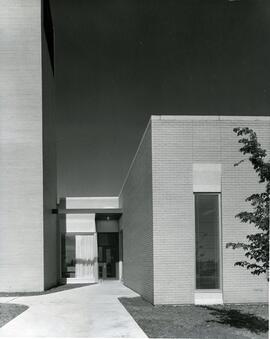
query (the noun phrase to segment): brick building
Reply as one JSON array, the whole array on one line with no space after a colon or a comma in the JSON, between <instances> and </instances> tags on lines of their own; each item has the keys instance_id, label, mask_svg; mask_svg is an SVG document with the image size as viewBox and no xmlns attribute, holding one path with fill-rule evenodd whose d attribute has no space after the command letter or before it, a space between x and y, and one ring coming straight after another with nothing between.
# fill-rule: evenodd
<instances>
[{"instance_id":1,"label":"brick building","mask_svg":"<svg viewBox=\"0 0 270 339\"><path fill-rule=\"evenodd\" d=\"M264 189L264 185L258 183L258 178L250 163L246 162L237 167L233 166L241 157L238 140L232 128L249 126L255 130L262 145L270 151L270 119L265 117L185 116L152 116L144 134L118 197L96 198L62 198L59 211L62 240L62 280L68 282L97 282L101 278L116 278L154 304L169 304L262 302L267 300L267 292L268 284L265 276L253 276L245 269L233 266L235 262L243 257L243 252L239 250L226 249L226 242L245 241L245 237L253 229L235 218L236 213L250 208L244 199L253 193ZM90 271L84 277L75 257L82 255L95 260ZM85 234L85 248L95 248L91 255L82 249L81 235Z\"/></svg>"},{"instance_id":2,"label":"brick building","mask_svg":"<svg viewBox=\"0 0 270 339\"><path fill-rule=\"evenodd\" d=\"M97 282L101 279L121 279L123 283L154 304L258 302L267 300L267 282L265 276L253 276L244 269L234 266L235 261L241 259L242 252L224 248L227 242L243 240L253 230L234 217L237 213L250 207L244 200L248 196L264 188L248 161L237 167L232 166L241 158L238 141L233 131L233 127L250 127L256 131L262 145L270 152L270 117L188 116L152 116L128 172L119 196L114 197L62 198L58 207L58 219L55 213L57 192L54 120L55 103L54 92L54 35L48 2L30 0L24 3L20 0L1 0L0 27L1 31L0 56L5 68L1 70L0 87L1 98L0 119L0 292L42 291L60 283Z\"/></svg>"},{"instance_id":3,"label":"brick building","mask_svg":"<svg viewBox=\"0 0 270 339\"><path fill-rule=\"evenodd\" d=\"M250 163L246 162L237 167L233 166L242 156L239 150L238 139L233 131L234 127L249 127L255 130L262 145L270 152L270 119L266 117L190 116L152 116L141 142L120 194L120 200L123 212L120 222L124 230L123 237L124 250L123 271L124 283L138 292L154 304L170 304L204 302L246 302L267 301L268 284L265 276L253 276L247 270L234 266L234 262L242 257L243 252L225 248L227 242L244 241L246 235L255 230L246 224L242 224L234 216L241 211L249 209L249 205L244 201L247 196L264 189L264 184L258 184L258 178ZM208 219L203 215L209 213Z\"/></svg>"}]
</instances>

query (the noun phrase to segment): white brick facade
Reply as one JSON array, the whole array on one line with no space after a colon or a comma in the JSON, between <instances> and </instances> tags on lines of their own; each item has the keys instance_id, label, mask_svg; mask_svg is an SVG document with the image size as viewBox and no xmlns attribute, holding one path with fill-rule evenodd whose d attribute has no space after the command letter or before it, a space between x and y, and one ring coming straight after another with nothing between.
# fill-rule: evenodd
<instances>
[{"instance_id":1,"label":"white brick facade","mask_svg":"<svg viewBox=\"0 0 270 339\"><path fill-rule=\"evenodd\" d=\"M232 166L242 158L237 136L233 131L234 127L249 127L255 130L263 147L270 151L270 118L242 117L237 118L223 117L183 117L153 116L132 165L121 195L123 203L123 216L121 222L124 232L124 282L154 304L173 304L194 303L195 281L195 233L193 183L193 164L221 164L221 189L222 289L224 302L262 302L267 301L268 284L265 277L254 276L245 269L234 266L234 262L244 257L241 250L225 249L227 242L245 240L245 236L255 229L239 222L234 216L241 211L249 209L249 204L244 201L248 195L262 190L264 186L258 183L258 178L251 165L247 162L237 167ZM153 272L151 268L151 261L153 261ZM148 170L152 166L152 174Z\"/></svg>"},{"instance_id":2,"label":"white brick facade","mask_svg":"<svg viewBox=\"0 0 270 339\"><path fill-rule=\"evenodd\" d=\"M120 201L123 212L120 222L120 227L123 228L123 278L124 284L136 291L149 301L153 302L153 226L152 203L152 178L151 145L151 128L149 124L132 165L120 196Z\"/></svg>"},{"instance_id":3,"label":"white brick facade","mask_svg":"<svg viewBox=\"0 0 270 339\"><path fill-rule=\"evenodd\" d=\"M57 276L58 264L56 216L51 210L56 207L56 166L54 137L53 100L53 87L52 74L48 60L48 55L42 29L42 9L40 0L0 0L0 66L0 166L1 170L0 181L0 291L41 291L57 283Z\"/></svg>"}]
</instances>

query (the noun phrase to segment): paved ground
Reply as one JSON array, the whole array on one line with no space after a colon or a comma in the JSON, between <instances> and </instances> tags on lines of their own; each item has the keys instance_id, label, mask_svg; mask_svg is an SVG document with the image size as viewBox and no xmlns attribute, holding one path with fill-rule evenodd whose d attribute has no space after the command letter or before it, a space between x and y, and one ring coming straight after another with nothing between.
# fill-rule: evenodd
<instances>
[{"instance_id":1,"label":"paved ground","mask_svg":"<svg viewBox=\"0 0 270 339\"><path fill-rule=\"evenodd\" d=\"M117 281L107 281L100 284L87 286L43 295L14 297L4 297L0 298L0 303L5 302L30 306L27 310L14 319L9 322L0 329L0 336L51 337L138 337L146 337L145 334L118 300L119 297L135 297L139 295L130 290Z\"/></svg>"}]
</instances>

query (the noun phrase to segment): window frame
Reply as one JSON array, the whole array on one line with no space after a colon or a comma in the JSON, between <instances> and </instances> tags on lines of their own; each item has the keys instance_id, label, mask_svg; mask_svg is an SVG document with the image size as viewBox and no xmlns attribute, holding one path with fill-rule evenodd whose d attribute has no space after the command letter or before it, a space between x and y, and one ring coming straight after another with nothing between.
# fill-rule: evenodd
<instances>
[{"instance_id":1,"label":"window frame","mask_svg":"<svg viewBox=\"0 0 270 339\"><path fill-rule=\"evenodd\" d=\"M194 274L194 291L197 292L203 293L216 292L222 292L223 290L223 254L222 247L223 249L222 234L222 207L221 198L222 200L221 192L193 192L193 207L194 215L193 213L194 221ZM219 223L218 227L219 235L218 239L219 241L219 252L218 250L219 256L219 288L215 289L197 289L196 286L196 277L197 279L196 272L196 215L195 196L198 195L214 195L218 197L218 205L219 211L218 209L219 215L218 221Z\"/></svg>"}]
</instances>

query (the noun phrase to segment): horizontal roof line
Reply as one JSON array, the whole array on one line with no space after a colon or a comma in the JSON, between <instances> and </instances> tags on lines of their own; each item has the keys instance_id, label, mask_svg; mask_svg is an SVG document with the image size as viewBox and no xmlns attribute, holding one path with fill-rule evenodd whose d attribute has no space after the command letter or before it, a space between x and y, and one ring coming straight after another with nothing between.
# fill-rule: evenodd
<instances>
[{"instance_id":1,"label":"horizontal roof line","mask_svg":"<svg viewBox=\"0 0 270 339\"><path fill-rule=\"evenodd\" d=\"M113 199L117 199L120 197L116 196L101 196L97 197L64 197L59 199L78 200L96 200Z\"/></svg>"},{"instance_id":2,"label":"horizontal roof line","mask_svg":"<svg viewBox=\"0 0 270 339\"><path fill-rule=\"evenodd\" d=\"M165 120L169 121L172 120L176 121L189 120L193 121L196 120L204 120L225 121L270 121L270 116L238 116L212 115L152 115L151 118L152 121L161 120Z\"/></svg>"}]
</instances>

